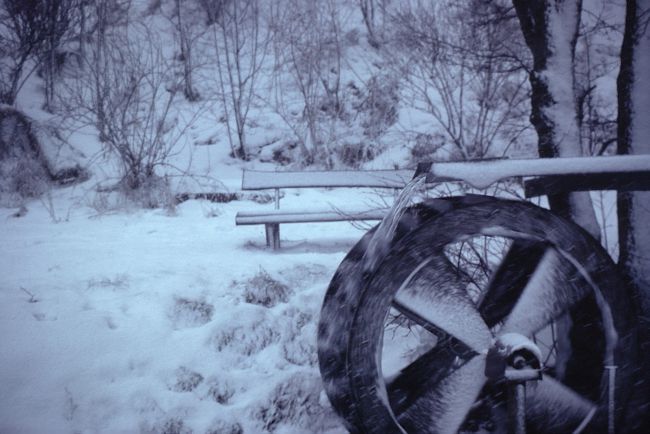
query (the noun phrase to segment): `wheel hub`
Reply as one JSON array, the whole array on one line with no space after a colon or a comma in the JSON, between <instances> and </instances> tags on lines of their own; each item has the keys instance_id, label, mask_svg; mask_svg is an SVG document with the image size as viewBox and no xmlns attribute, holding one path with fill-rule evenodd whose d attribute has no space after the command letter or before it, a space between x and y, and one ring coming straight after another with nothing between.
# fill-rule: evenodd
<instances>
[{"instance_id":1,"label":"wheel hub","mask_svg":"<svg viewBox=\"0 0 650 434\"><path fill-rule=\"evenodd\" d=\"M495 381L505 380L511 382L521 382L541 379L542 367L542 355L541 351L535 343L523 335L516 333L506 333L494 339L492 346L487 352L485 374L490 380Z\"/></svg>"}]
</instances>

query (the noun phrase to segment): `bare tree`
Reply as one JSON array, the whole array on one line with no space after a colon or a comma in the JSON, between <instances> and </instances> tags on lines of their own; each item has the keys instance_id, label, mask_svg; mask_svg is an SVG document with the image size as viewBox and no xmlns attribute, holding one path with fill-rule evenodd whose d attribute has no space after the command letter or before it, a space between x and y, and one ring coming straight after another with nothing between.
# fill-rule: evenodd
<instances>
[{"instance_id":1,"label":"bare tree","mask_svg":"<svg viewBox=\"0 0 650 434\"><path fill-rule=\"evenodd\" d=\"M357 3L361 12L363 21L368 34L367 39L370 46L377 49L381 47L384 37L384 32L391 0L357 0Z\"/></svg>"},{"instance_id":2,"label":"bare tree","mask_svg":"<svg viewBox=\"0 0 650 434\"><path fill-rule=\"evenodd\" d=\"M261 27L261 17L260 4L258 0L231 1L223 5L213 30L214 44L219 85L225 112L225 121L230 145L234 156L243 159L247 159L246 138L246 124L248 116L255 94L258 76L266 57L269 39Z\"/></svg>"},{"instance_id":3,"label":"bare tree","mask_svg":"<svg viewBox=\"0 0 650 434\"><path fill-rule=\"evenodd\" d=\"M641 353L644 357L644 363L639 368L640 380L637 385L636 396L630 421L630 432L647 432L650 427L650 329L650 234L647 224L650 219L650 192L641 191L637 192L619 192L617 201L619 226L619 262L633 286L638 292L641 322ZM618 80L618 154L650 154L650 143L648 139L650 132L650 102L647 91L650 85L650 78L646 66L650 64L650 3L646 0L627 0L625 32L621 52L621 64Z\"/></svg>"},{"instance_id":4,"label":"bare tree","mask_svg":"<svg viewBox=\"0 0 650 434\"><path fill-rule=\"evenodd\" d=\"M458 157L468 159L505 154L511 145L517 141L526 127L523 116L528 95L525 76L521 73L522 65L518 55L509 52L514 47L505 47L506 42L513 39L508 30L513 28L512 19L501 22L486 20L480 24L473 22L479 19L469 7L472 2L446 3L436 6L416 1L404 3L391 14L393 33L390 49L392 58L404 77L406 100L411 101L414 107L429 114L445 134L446 138L453 146Z\"/></svg>"},{"instance_id":5,"label":"bare tree","mask_svg":"<svg viewBox=\"0 0 650 434\"><path fill-rule=\"evenodd\" d=\"M44 23L44 44L40 58L43 73L45 96L44 109L51 111L54 97L56 77L60 64L66 60L58 57L63 54L59 52L61 45L72 26L72 22L74 18L73 12L74 8L80 7L77 0L51 0L45 2L41 11L45 16Z\"/></svg>"},{"instance_id":6,"label":"bare tree","mask_svg":"<svg viewBox=\"0 0 650 434\"><path fill-rule=\"evenodd\" d=\"M538 150L541 157L562 157L583 155L580 130L579 87L576 82L575 50L580 28L582 5L580 0L537 0L533 1L513 0L524 37L533 57L533 68L530 74L532 93L531 121L538 134ZM584 393L592 393L594 386L588 379L590 375L601 375L602 367L589 356L583 356L580 351L572 351L594 341L595 335L593 326L580 323L580 314L599 318L598 305L592 301L580 304L579 311L566 314L574 321L562 321L558 330L559 340L557 362L557 375ZM600 232L589 192L573 192L566 194L549 195L548 199L552 210L558 214L575 221L588 231L594 238L600 239ZM616 409L616 424L621 420L625 409L620 404ZM621 341L629 340L630 336L620 336Z\"/></svg>"},{"instance_id":7,"label":"bare tree","mask_svg":"<svg viewBox=\"0 0 650 434\"><path fill-rule=\"evenodd\" d=\"M194 85L195 59L194 48L197 41L201 36L203 32L203 27L201 23L196 22L197 12L192 6L194 6L194 2L183 2L180 0L174 0L174 7L170 19L174 26L178 39L180 51L179 59L182 65L183 73L183 94L188 101L194 101L198 100L200 96Z\"/></svg>"},{"instance_id":8,"label":"bare tree","mask_svg":"<svg viewBox=\"0 0 650 434\"><path fill-rule=\"evenodd\" d=\"M307 2L300 0L288 0L283 4L284 12L282 18L274 23L276 51L280 59L277 63L278 70L286 71L291 79L292 87L297 90L302 106L302 122L305 126L304 133L294 126L294 130L297 134L305 162L310 164L320 160L330 167L334 164L326 137L328 133L325 123L330 120L329 125L342 114L341 79L343 50L341 42L341 29L336 2L332 0L324 2Z\"/></svg>"},{"instance_id":9,"label":"bare tree","mask_svg":"<svg viewBox=\"0 0 650 434\"><path fill-rule=\"evenodd\" d=\"M130 0L97 0L91 3L87 16L82 8L84 17L81 21L89 34L94 36L90 51L82 56L82 61L87 67L85 78L92 80L92 88L91 97L94 107L92 111L95 117L95 124L99 133L99 140L106 143L109 134L107 128L109 122L107 105L110 92L110 81L104 77L103 71L108 71L112 67L108 51L111 51L111 39L117 37L114 28L128 24L128 12L130 8ZM80 36L82 42L87 36L82 32Z\"/></svg>"},{"instance_id":10,"label":"bare tree","mask_svg":"<svg viewBox=\"0 0 650 434\"><path fill-rule=\"evenodd\" d=\"M566 0L553 2L546 0L527 1L513 0L524 36L533 56L533 68L529 75L532 91L532 104L531 121L538 134L538 148L540 157L559 157L578 156L583 154L578 115L575 75L575 50L581 15L581 1ZM589 194L585 192L577 192L549 197L551 208L556 212L579 223L595 237L600 239L600 231Z\"/></svg>"},{"instance_id":11,"label":"bare tree","mask_svg":"<svg viewBox=\"0 0 650 434\"><path fill-rule=\"evenodd\" d=\"M376 19L377 5L375 0L357 0L360 8L365 26L368 33L368 43L374 48L379 48L380 46L379 38L378 38L376 26Z\"/></svg>"},{"instance_id":12,"label":"bare tree","mask_svg":"<svg viewBox=\"0 0 650 434\"><path fill-rule=\"evenodd\" d=\"M588 2L583 6L582 19L576 46L576 95L579 125L581 130L581 141L583 152L589 155L601 155L614 149L616 141L616 107L609 86L609 77L613 76L620 63L620 57L618 51L612 42L622 38L623 28L623 22L618 19L618 14L612 13L612 9L616 10L622 8L619 4Z\"/></svg>"},{"instance_id":13,"label":"bare tree","mask_svg":"<svg viewBox=\"0 0 650 434\"><path fill-rule=\"evenodd\" d=\"M28 0L24 1L2 0L0 7L0 102L10 105L14 104L16 97L26 80L39 64L35 61L31 63L29 71L24 70L30 60L34 60L37 55L42 49L46 39L46 16L41 9L45 6L42 0Z\"/></svg>"},{"instance_id":14,"label":"bare tree","mask_svg":"<svg viewBox=\"0 0 650 434\"><path fill-rule=\"evenodd\" d=\"M137 23L122 27L119 32L105 33L101 48L102 63L90 63L83 77L69 81L69 96L65 102L77 120L84 119L103 129L103 138L109 152L117 156L121 165L122 183L128 190L135 190L144 187L157 175L154 169L168 164L168 160L176 151L185 131L193 119L181 122L172 109L181 87L174 79L170 62L163 55L162 42L145 24Z\"/></svg>"},{"instance_id":15,"label":"bare tree","mask_svg":"<svg viewBox=\"0 0 650 434\"><path fill-rule=\"evenodd\" d=\"M197 0L199 6L203 11L205 15L206 19L205 24L209 26L217 22L222 12L225 5L230 2L235 0Z\"/></svg>"}]
</instances>

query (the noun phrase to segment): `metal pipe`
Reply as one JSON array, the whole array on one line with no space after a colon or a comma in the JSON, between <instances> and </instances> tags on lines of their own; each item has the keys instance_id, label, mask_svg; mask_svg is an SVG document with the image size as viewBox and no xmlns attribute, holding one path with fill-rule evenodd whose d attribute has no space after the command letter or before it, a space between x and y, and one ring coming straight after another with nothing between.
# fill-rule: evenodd
<instances>
[{"instance_id":1,"label":"metal pipe","mask_svg":"<svg viewBox=\"0 0 650 434\"><path fill-rule=\"evenodd\" d=\"M508 385L508 412L509 416L508 418L509 428L508 432L512 434L526 434L526 429L525 423L526 419L525 404L526 398L526 389L525 382L516 382Z\"/></svg>"}]
</instances>

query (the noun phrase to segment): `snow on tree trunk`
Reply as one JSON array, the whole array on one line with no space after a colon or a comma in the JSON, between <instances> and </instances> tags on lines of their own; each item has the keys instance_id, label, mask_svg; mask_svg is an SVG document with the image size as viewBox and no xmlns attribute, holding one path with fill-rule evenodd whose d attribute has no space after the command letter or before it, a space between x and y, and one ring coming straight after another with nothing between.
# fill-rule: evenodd
<instances>
[{"instance_id":1,"label":"snow on tree trunk","mask_svg":"<svg viewBox=\"0 0 650 434\"><path fill-rule=\"evenodd\" d=\"M621 55L621 68L618 80L619 105L618 150L619 154L650 154L650 30L648 30L648 16L650 12L650 0L629 0L627 8L626 28ZM619 192L618 197L619 217L620 263L641 291L643 311L650 315L650 230L647 225L650 220L650 192Z\"/></svg>"},{"instance_id":2,"label":"snow on tree trunk","mask_svg":"<svg viewBox=\"0 0 650 434\"><path fill-rule=\"evenodd\" d=\"M650 154L650 72L650 31L648 27L650 20L650 0L627 0L625 31L621 53L621 66L618 79L618 154ZM647 432L650 425L650 230L647 225L650 220L650 191L618 192L619 248L619 262L622 268L638 291L641 323L641 352L646 358L644 365L640 367L641 380L637 392L640 401L633 406L640 409L634 418L634 432Z\"/></svg>"},{"instance_id":3,"label":"snow on tree trunk","mask_svg":"<svg viewBox=\"0 0 650 434\"><path fill-rule=\"evenodd\" d=\"M574 53L578 34L582 4L582 0L513 0L525 40L533 56L533 68L530 74L531 94L531 122L539 135L538 149L540 157L574 157L582 155L576 93ZM567 317L557 322L557 353L559 359L572 361L565 366L565 379L580 390L593 390L594 384L585 384L582 380L586 371L601 371L586 354L573 350L598 339L594 327L572 326ZM600 239L600 229L596 219L589 192L573 192L548 196L550 207L554 212L579 224L596 238ZM600 313L595 302L581 306L581 314L596 319Z\"/></svg>"},{"instance_id":4,"label":"snow on tree trunk","mask_svg":"<svg viewBox=\"0 0 650 434\"><path fill-rule=\"evenodd\" d=\"M581 0L513 0L525 39L533 56L533 69L530 75L532 94L532 102L531 121L537 132L539 140L538 147L540 157L573 157L582 155L574 75L574 55L580 20ZM557 213L578 222L596 238L600 238L600 230L598 226L589 193L584 192L554 195L548 198L551 208Z\"/></svg>"}]
</instances>

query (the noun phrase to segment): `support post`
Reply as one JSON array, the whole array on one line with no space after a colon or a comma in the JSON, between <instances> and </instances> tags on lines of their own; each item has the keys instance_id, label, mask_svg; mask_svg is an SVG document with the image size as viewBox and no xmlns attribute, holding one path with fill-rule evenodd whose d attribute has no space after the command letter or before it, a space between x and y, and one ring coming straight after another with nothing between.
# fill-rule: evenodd
<instances>
[{"instance_id":1,"label":"support post","mask_svg":"<svg viewBox=\"0 0 650 434\"><path fill-rule=\"evenodd\" d=\"M266 247L272 247L274 251L280 248L279 227L279 223L265 223ZM274 192L274 207L277 211L280 207L280 189L275 187Z\"/></svg>"},{"instance_id":2,"label":"support post","mask_svg":"<svg viewBox=\"0 0 650 434\"><path fill-rule=\"evenodd\" d=\"M280 248L279 224L280 223L267 223L265 225L266 239L266 243L267 247L272 247L274 251Z\"/></svg>"},{"instance_id":3,"label":"support post","mask_svg":"<svg viewBox=\"0 0 650 434\"><path fill-rule=\"evenodd\" d=\"M265 224L266 245L268 247L270 247L271 246L272 234L271 224Z\"/></svg>"}]
</instances>

